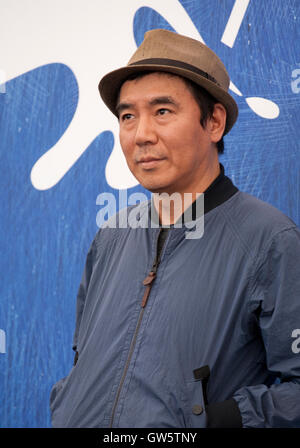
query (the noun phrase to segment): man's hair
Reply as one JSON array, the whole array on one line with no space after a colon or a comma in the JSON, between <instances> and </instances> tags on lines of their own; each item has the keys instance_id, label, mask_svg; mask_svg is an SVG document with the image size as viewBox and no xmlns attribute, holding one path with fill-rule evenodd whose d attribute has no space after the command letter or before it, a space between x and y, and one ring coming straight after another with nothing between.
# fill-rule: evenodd
<instances>
[{"instance_id":1,"label":"man's hair","mask_svg":"<svg viewBox=\"0 0 300 448\"><path fill-rule=\"evenodd\" d=\"M201 115L200 123L204 129L208 119L211 118L214 110L214 105L219 102L207 91L203 88L197 84L190 80L179 75L174 74L169 72L165 72L161 71L157 72L155 71L144 71L133 74L126 78L124 82L138 79L152 73L164 73L171 76L177 76L182 79L190 91L192 95L197 103L199 107ZM216 143L218 153L221 154L224 152L224 142L223 137ZM121 86L118 92L120 93ZM116 103L118 103L118 99Z\"/></svg>"},{"instance_id":2,"label":"man's hair","mask_svg":"<svg viewBox=\"0 0 300 448\"><path fill-rule=\"evenodd\" d=\"M208 119L211 118L214 110L214 105L218 102L210 93L200 86L192 81L186 78L181 77L189 89L198 105L200 110L201 116L200 122L203 128L205 128ZM216 144L218 152L221 155L224 151L224 141L223 136Z\"/></svg>"}]
</instances>

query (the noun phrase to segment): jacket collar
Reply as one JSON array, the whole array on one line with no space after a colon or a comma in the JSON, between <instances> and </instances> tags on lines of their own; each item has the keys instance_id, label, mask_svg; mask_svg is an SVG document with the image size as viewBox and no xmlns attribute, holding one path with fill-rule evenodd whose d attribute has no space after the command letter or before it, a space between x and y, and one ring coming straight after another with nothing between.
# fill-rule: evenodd
<instances>
[{"instance_id":1,"label":"jacket collar","mask_svg":"<svg viewBox=\"0 0 300 448\"><path fill-rule=\"evenodd\" d=\"M230 178L225 175L224 165L220 164L220 174L210 185L204 192L204 213L207 213L212 210L226 201L236 193L238 189L232 182ZM195 208L194 203L190 206Z\"/></svg>"}]
</instances>

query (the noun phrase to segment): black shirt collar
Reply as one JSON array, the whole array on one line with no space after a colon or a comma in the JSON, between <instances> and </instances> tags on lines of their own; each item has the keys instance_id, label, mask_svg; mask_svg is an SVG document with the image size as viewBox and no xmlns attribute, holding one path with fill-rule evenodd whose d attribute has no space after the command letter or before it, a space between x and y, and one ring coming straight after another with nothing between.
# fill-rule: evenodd
<instances>
[{"instance_id":1,"label":"black shirt collar","mask_svg":"<svg viewBox=\"0 0 300 448\"><path fill-rule=\"evenodd\" d=\"M225 202L237 192L238 188L232 183L231 179L226 176L224 168L220 162L220 174L210 185L204 192L204 213L206 213ZM193 207L194 202L191 206Z\"/></svg>"}]
</instances>

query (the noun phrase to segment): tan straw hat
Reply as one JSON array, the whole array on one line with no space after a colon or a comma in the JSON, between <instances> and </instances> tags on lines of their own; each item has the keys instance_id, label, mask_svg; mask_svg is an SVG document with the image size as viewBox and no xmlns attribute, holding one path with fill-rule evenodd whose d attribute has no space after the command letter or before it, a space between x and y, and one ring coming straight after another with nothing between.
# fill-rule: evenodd
<instances>
[{"instance_id":1,"label":"tan straw hat","mask_svg":"<svg viewBox=\"0 0 300 448\"><path fill-rule=\"evenodd\" d=\"M228 89L230 80L224 64L212 50L197 40L163 29L156 29L145 33L144 40L133 55L126 66L106 74L101 80L99 84L99 91L102 98L109 109L117 116L115 108L119 91L124 81L132 74L147 71L160 71L169 72L191 80L205 89L218 101L224 105L227 111L227 117L225 130L224 134L228 133L236 121L238 114L238 108L236 102L228 93Z\"/></svg>"}]
</instances>

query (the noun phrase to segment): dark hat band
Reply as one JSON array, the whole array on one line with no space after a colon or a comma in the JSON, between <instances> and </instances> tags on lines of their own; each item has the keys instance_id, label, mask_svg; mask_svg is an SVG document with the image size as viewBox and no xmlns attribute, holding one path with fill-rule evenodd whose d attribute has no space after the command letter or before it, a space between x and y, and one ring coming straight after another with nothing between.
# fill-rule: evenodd
<instances>
[{"instance_id":1,"label":"dark hat band","mask_svg":"<svg viewBox=\"0 0 300 448\"><path fill-rule=\"evenodd\" d=\"M186 69L207 79L213 82L219 86L221 87L219 83L217 82L215 78L210 75L202 70L194 66L187 63L171 59L165 58L148 58L150 59L145 59L134 62L128 65L130 66L143 65L152 65L173 66L179 68Z\"/></svg>"}]
</instances>

